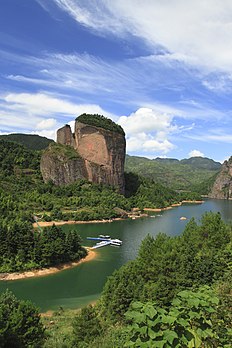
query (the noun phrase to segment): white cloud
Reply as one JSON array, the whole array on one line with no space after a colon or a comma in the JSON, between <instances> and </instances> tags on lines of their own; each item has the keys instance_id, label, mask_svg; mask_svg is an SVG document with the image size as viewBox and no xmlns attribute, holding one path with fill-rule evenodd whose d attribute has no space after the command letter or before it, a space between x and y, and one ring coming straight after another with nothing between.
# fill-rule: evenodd
<instances>
[{"instance_id":1,"label":"white cloud","mask_svg":"<svg viewBox=\"0 0 232 348\"><path fill-rule=\"evenodd\" d=\"M0 95L0 127L3 132L23 132L28 133L32 132L55 139L55 131L65 123L70 120L74 119L79 115L83 113L94 113L103 114L109 116L110 114L108 113L99 106L95 104L75 104L67 100L60 96L57 97L53 95L44 93L7 93L9 94Z\"/></svg>"},{"instance_id":2,"label":"white cloud","mask_svg":"<svg viewBox=\"0 0 232 348\"><path fill-rule=\"evenodd\" d=\"M186 138L198 141L210 143L214 143L214 144L218 143L231 144L232 142L232 136L228 131L229 125L225 124L225 128L220 127L208 128L207 132L198 131L194 133L185 134Z\"/></svg>"},{"instance_id":3,"label":"white cloud","mask_svg":"<svg viewBox=\"0 0 232 348\"><path fill-rule=\"evenodd\" d=\"M210 70L227 71L232 71L232 24L231 20L232 12L232 2L229 0L197 0L193 1L179 0L166 1L134 0L119 0L115 1L105 0L92 1L88 0L84 1L72 0L53 0L61 9L65 11L78 22L98 32L102 35L109 33L119 36L125 35L129 32L133 35L143 38L154 50L158 45L164 47L168 54L166 59L184 61L189 64L206 68Z\"/></svg>"},{"instance_id":4,"label":"white cloud","mask_svg":"<svg viewBox=\"0 0 232 348\"><path fill-rule=\"evenodd\" d=\"M204 157L204 155L201 151L197 150L193 150L191 151L190 151L188 155L190 156L188 157Z\"/></svg>"},{"instance_id":5,"label":"white cloud","mask_svg":"<svg viewBox=\"0 0 232 348\"><path fill-rule=\"evenodd\" d=\"M102 33L106 34L105 30L107 27L107 31L121 33L119 34L123 35L125 28L111 10L106 1L98 1L86 0L81 3L81 5L79 1L71 0L53 0L59 8L65 11L75 20L83 25L91 28ZM94 7L95 15L94 17L89 10L92 6L93 9ZM41 6L43 2L40 0Z\"/></svg>"},{"instance_id":6,"label":"white cloud","mask_svg":"<svg viewBox=\"0 0 232 348\"><path fill-rule=\"evenodd\" d=\"M94 113L105 114L109 115L109 113L102 109L99 105L93 104L75 104L61 97L54 97L53 95L44 93L8 93L8 94L0 96L0 101L5 101L5 108L9 110L19 111L23 111L28 114L35 115L43 116L47 116L55 113L55 114L64 116L69 117L74 117L80 114L85 112L90 113Z\"/></svg>"},{"instance_id":7,"label":"white cloud","mask_svg":"<svg viewBox=\"0 0 232 348\"><path fill-rule=\"evenodd\" d=\"M40 130L43 129L47 129L54 128L56 125L56 120L51 118L50 119L46 119L41 121L36 125L36 129Z\"/></svg>"},{"instance_id":8,"label":"white cloud","mask_svg":"<svg viewBox=\"0 0 232 348\"><path fill-rule=\"evenodd\" d=\"M173 116L168 114L163 114L151 109L147 108L140 108L134 113L128 116L121 116L117 122L122 126L126 133L127 141L127 152L133 152L140 151L145 153L149 153L153 152L157 153L166 154L175 147L168 139L169 135L174 132L178 130L178 128L172 124Z\"/></svg>"},{"instance_id":9,"label":"white cloud","mask_svg":"<svg viewBox=\"0 0 232 348\"><path fill-rule=\"evenodd\" d=\"M92 104L85 104L81 105L75 104L71 102L54 97L48 94L42 93L9 93L1 98L6 102L9 109L20 110L24 110L31 114L38 115L49 115L54 113L63 114L68 116L73 115L77 115L84 112L93 112L100 113L104 111L97 105Z\"/></svg>"},{"instance_id":10,"label":"white cloud","mask_svg":"<svg viewBox=\"0 0 232 348\"><path fill-rule=\"evenodd\" d=\"M50 89L60 91L61 95L68 94L79 98L86 108L85 100L97 100L97 103L104 105L105 101L120 104L131 109L136 109L143 106L157 110L162 113L170 114L184 118L201 119L225 118L225 113L218 110L207 103L209 99L207 95L202 94L202 90L197 90L197 94L196 98L199 99L199 92L201 93L202 103L192 99L185 99L181 96L183 88L183 95L188 93L188 89L195 90L194 86L197 81L194 76L183 68L183 64L179 64L178 67L164 67L162 63L150 57L142 57L120 61L114 61L108 62L98 58L85 54L51 54L37 58L33 57L27 58L28 71L33 71L32 76L12 75L4 76L8 79L14 81L17 85L21 82L26 83L29 89L33 83L34 88L48 90ZM158 101L160 94L166 95L167 90L173 90L177 99L172 101L168 100L166 104ZM33 112L44 112L41 108L46 100L42 103L38 102ZM75 112L74 106L66 105L61 106L60 110L72 110ZM114 118L114 115L104 112L107 117ZM16 63L20 57L16 56L14 62ZM205 85L204 81L213 81L212 78L201 82ZM224 79L226 84L231 79ZM97 113L102 113L99 107ZM184 86L188 87L186 92ZM96 111L96 104L94 108Z\"/></svg>"},{"instance_id":11,"label":"white cloud","mask_svg":"<svg viewBox=\"0 0 232 348\"><path fill-rule=\"evenodd\" d=\"M149 108L140 108L134 113L129 116L123 116L119 118L118 122L125 130L129 134L133 134L140 133L144 131L151 131L160 132L160 133L164 131L169 133L171 131L175 128L171 123L173 116L168 114L158 112Z\"/></svg>"},{"instance_id":12,"label":"white cloud","mask_svg":"<svg viewBox=\"0 0 232 348\"><path fill-rule=\"evenodd\" d=\"M38 135L51 139L56 140L56 129L52 129L54 130L48 130L32 131L28 133L27 131L27 134L34 134Z\"/></svg>"}]
</instances>

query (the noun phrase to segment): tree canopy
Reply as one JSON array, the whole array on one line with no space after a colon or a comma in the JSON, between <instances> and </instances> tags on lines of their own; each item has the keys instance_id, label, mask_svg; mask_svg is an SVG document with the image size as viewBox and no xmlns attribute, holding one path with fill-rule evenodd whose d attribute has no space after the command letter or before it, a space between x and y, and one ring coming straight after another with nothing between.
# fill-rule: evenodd
<instances>
[{"instance_id":1,"label":"tree canopy","mask_svg":"<svg viewBox=\"0 0 232 348\"><path fill-rule=\"evenodd\" d=\"M96 114L88 114L84 113L76 118L76 121L90 125L106 129L107 130L115 132L120 134L125 135L125 133L122 127L114 122L110 119L102 115Z\"/></svg>"},{"instance_id":2,"label":"tree canopy","mask_svg":"<svg viewBox=\"0 0 232 348\"><path fill-rule=\"evenodd\" d=\"M37 348L42 347L43 343L45 339L45 330L42 324L38 310L32 303L28 301L18 300L13 294L13 293L7 290L5 293L1 294L0 299L0 348L19 348L32 347Z\"/></svg>"}]
</instances>

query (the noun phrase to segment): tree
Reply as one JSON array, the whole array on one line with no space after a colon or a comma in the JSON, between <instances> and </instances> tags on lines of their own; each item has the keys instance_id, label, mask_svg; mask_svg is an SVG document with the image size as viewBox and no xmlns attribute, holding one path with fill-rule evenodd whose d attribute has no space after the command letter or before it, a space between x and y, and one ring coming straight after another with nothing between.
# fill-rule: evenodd
<instances>
[{"instance_id":1,"label":"tree","mask_svg":"<svg viewBox=\"0 0 232 348\"><path fill-rule=\"evenodd\" d=\"M45 330L41 322L40 316L38 310L31 302L27 301L19 300L15 297L13 293L8 290L0 296L0 348L15 348L34 347L32 348L42 347L43 342L45 338Z\"/></svg>"},{"instance_id":2,"label":"tree","mask_svg":"<svg viewBox=\"0 0 232 348\"><path fill-rule=\"evenodd\" d=\"M100 335L102 333L102 329L100 321L98 317L97 318L97 313L95 309L92 305L89 305L81 310L80 314L76 316L76 317L73 323L73 327L74 341L77 346L86 346L85 344L90 342Z\"/></svg>"}]
</instances>

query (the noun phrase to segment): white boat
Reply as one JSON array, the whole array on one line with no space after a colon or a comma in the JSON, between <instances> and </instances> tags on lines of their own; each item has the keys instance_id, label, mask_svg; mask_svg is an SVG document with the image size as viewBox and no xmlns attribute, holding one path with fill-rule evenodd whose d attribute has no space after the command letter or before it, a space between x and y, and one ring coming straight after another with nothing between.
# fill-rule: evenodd
<instances>
[{"instance_id":1,"label":"white boat","mask_svg":"<svg viewBox=\"0 0 232 348\"><path fill-rule=\"evenodd\" d=\"M108 235L99 235L100 238L108 239L112 238Z\"/></svg>"},{"instance_id":2,"label":"white boat","mask_svg":"<svg viewBox=\"0 0 232 348\"><path fill-rule=\"evenodd\" d=\"M94 249L102 247L109 245L116 246L120 246L122 245L122 241L118 239L111 239L110 236L105 236L103 237L102 235L98 237L87 237L87 239L92 240L100 240L96 245L91 248ZM109 238L106 238L107 237Z\"/></svg>"},{"instance_id":3,"label":"white boat","mask_svg":"<svg viewBox=\"0 0 232 348\"><path fill-rule=\"evenodd\" d=\"M122 241L118 239L111 239L110 241L111 245L115 245L120 246L122 245Z\"/></svg>"},{"instance_id":4,"label":"white boat","mask_svg":"<svg viewBox=\"0 0 232 348\"><path fill-rule=\"evenodd\" d=\"M95 249L106 246L111 244L110 241L102 241L100 242L98 242L94 247L93 245L92 249Z\"/></svg>"}]
</instances>

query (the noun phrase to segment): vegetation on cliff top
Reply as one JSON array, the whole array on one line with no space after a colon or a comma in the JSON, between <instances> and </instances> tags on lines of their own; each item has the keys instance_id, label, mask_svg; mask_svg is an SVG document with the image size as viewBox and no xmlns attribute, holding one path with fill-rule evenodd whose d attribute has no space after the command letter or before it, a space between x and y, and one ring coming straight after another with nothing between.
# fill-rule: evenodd
<instances>
[{"instance_id":1,"label":"vegetation on cliff top","mask_svg":"<svg viewBox=\"0 0 232 348\"><path fill-rule=\"evenodd\" d=\"M64 160L71 160L80 157L77 151L72 147L67 145L60 144L53 142L55 143L51 143L47 149L46 148L45 152L55 156L58 160L59 156L62 156Z\"/></svg>"},{"instance_id":2,"label":"vegetation on cliff top","mask_svg":"<svg viewBox=\"0 0 232 348\"><path fill-rule=\"evenodd\" d=\"M111 131L116 132L120 134L125 135L125 133L122 127L114 122L110 119L105 117L105 116L97 114L88 114L84 113L76 118L76 121L86 124L98 127Z\"/></svg>"}]
</instances>

